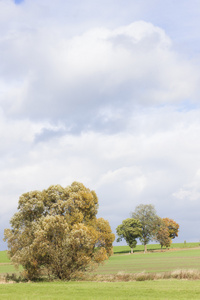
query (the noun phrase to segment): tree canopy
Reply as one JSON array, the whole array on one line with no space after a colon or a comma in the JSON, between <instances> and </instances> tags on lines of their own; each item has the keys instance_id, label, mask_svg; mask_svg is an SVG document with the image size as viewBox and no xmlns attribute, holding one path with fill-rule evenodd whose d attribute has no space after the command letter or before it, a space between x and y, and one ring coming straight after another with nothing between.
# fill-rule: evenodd
<instances>
[{"instance_id":1,"label":"tree canopy","mask_svg":"<svg viewBox=\"0 0 200 300\"><path fill-rule=\"evenodd\" d=\"M162 219L160 218L158 227L156 231L155 239L160 243L162 249L163 246L168 247L171 245L173 239L178 236L179 224L174 221L173 219L165 218Z\"/></svg>"},{"instance_id":2,"label":"tree canopy","mask_svg":"<svg viewBox=\"0 0 200 300\"><path fill-rule=\"evenodd\" d=\"M160 218L159 222L155 235L155 240L159 242L161 246L161 250L163 247L163 246L168 247L170 247L171 243L171 239L169 235L169 231L168 228L163 220L163 219Z\"/></svg>"},{"instance_id":3,"label":"tree canopy","mask_svg":"<svg viewBox=\"0 0 200 300\"><path fill-rule=\"evenodd\" d=\"M173 238L178 237L179 225L180 224L176 223L173 219L165 218L163 218L163 220L168 229L169 233L169 237L172 239L175 239Z\"/></svg>"},{"instance_id":4,"label":"tree canopy","mask_svg":"<svg viewBox=\"0 0 200 300\"><path fill-rule=\"evenodd\" d=\"M147 249L146 245L154 238L155 234L156 227L158 223L158 218L159 218L156 213L155 207L153 205L149 204L147 205L141 204L136 207L134 212L132 214L132 218L139 220L142 226L142 233L140 238L139 238L142 243L145 247L145 251L146 253Z\"/></svg>"},{"instance_id":5,"label":"tree canopy","mask_svg":"<svg viewBox=\"0 0 200 300\"><path fill-rule=\"evenodd\" d=\"M99 264L109 257L112 253L112 244L115 238L108 222L102 218L97 219L96 216L98 209L98 199L96 193L85 187L82 183L74 182L72 185L65 188L59 185L51 186L47 189L42 191L33 191L23 194L19 200L18 210L14 215L10 221L11 229L5 229L4 237L8 244L9 252L12 261L17 264L21 264L24 268L27 279L33 279L37 278L43 274L57 278L69 280L83 273L92 265Z\"/></svg>"},{"instance_id":6,"label":"tree canopy","mask_svg":"<svg viewBox=\"0 0 200 300\"><path fill-rule=\"evenodd\" d=\"M120 240L125 239L127 243L131 249L131 253L133 253L133 248L135 248L137 243L137 238L141 237L142 233L142 226L139 220L136 220L132 218L128 218L124 220L123 220L121 225L119 225L116 229L118 236L117 242L122 241Z\"/></svg>"}]
</instances>

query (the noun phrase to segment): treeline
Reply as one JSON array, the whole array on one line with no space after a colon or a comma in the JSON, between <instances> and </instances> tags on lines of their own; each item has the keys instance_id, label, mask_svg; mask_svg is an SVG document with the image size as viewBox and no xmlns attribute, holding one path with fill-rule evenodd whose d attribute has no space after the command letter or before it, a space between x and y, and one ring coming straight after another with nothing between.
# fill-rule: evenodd
<instances>
[{"instance_id":1,"label":"treeline","mask_svg":"<svg viewBox=\"0 0 200 300\"><path fill-rule=\"evenodd\" d=\"M8 252L11 259L14 264L23 266L23 275L26 280L36 280L41 277L47 277L51 279L57 278L66 280L70 280L76 278L81 278L85 272L100 264L105 260L109 258L112 253L113 243L115 236L112 232L108 221L101 218L97 218L98 206L98 199L96 193L87 188L82 183L74 182L71 185L64 188L59 185L54 185L42 191L32 191L22 194L19 199L18 206L18 210L13 216L10 221L11 228L4 231L4 240L7 241L9 251ZM155 209L152 205L139 205L133 213L131 218L125 220L117 227L118 241L124 238L129 246L133 249L136 246L138 237L145 247L153 237L160 242L161 246L169 246L172 239L178 235L178 224L172 220L168 219L162 219L157 216Z\"/></svg>"},{"instance_id":2,"label":"treeline","mask_svg":"<svg viewBox=\"0 0 200 300\"><path fill-rule=\"evenodd\" d=\"M127 219L123 220L122 224L118 226L116 230L118 235L118 242L124 239L131 249L131 253L133 253L133 248L135 248L137 243L138 238L144 246L145 252L147 251L147 245L150 241L155 240L160 243L161 247L170 247L172 240L173 239L178 236L179 226L173 219L165 218L160 218L157 214L154 206L150 204L146 205L141 204L136 207L135 211L131 213L132 217Z\"/></svg>"}]
</instances>

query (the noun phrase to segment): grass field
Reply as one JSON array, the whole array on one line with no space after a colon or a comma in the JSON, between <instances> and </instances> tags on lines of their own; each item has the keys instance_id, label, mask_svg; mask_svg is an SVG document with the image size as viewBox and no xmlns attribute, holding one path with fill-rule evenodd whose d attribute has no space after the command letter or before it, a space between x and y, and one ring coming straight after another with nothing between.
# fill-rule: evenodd
<instances>
[{"instance_id":1,"label":"grass field","mask_svg":"<svg viewBox=\"0 0 200 300\"><path fill-rule=\"evenodd\" d=\"M9 274L13 273L17 273L21 271L22 269L22 267L19 267L19 270L15 270L17 269L11 264L10 259L9 259L6 251L0 251L0 274L5 274L9 273Z\"/></svg>"},{"instance_id":2,"label":"grass field","mask_svg":"<svg viewBox=\"0 0 200 300\"><path fill-rule=\"evenodd\" d=\"M170 249L182 249L195 248L199 247L200 249L200 243L172 243ZM130 247L126 246L114 246L113 248L114 254L121 254L130 253ZM147 247L148 251L152 251L161 250L161 248L159 244L148 244ZM135 253L144 251L144 246L142 245L137 245L135 249L134 250ZM163 250L166 250L164 247Z\"/></svg>"},{"instance_id":3,"label":"grass field","mask_svg":"<svg viewBox=\"0 0 200 300\"><path fill-rule=\"evenodd\" d=\"M99 267L96 273L99 274L115 274L119 272L129 273L148 272L167 272L179 269L195 269L200 270L200 249L194 249L190 250L186 250L168 251L164 252L146 253L148 254L140 253L136 253L131 255L127 254L123 255L115 255L110 258L104 265Z\"/></svg>"},{"instance_id":4,"label":"grass field","mask_svg":"<svg viewBox=\"0 0 200 300\"><path fill-rule=\"evenodd\" d=\"M144 246L138 244L133 255L129 255L131 249L127 246L114 246L114 254L104 265L99 267L96 273L99 274L115 274L119 272L129 273L150 272L165 272L172 271L178 269L195 269L200 270L200 248L199 243L180 243L178 244L172 244L171 249L175 249L173 251L167 250L160 252L160 245L156 244L148 245L148 254L143 254ZM13 273L17 272L13 265L11 264L6 252L7 251L0 251L0 274ZM22 271L22 268L18 269Z\"/></svg>"},{"instance_id":5,"label":"grass field","mask_svg":"<svg viewBox=\"0 0 200 300\"><path fill-rule=\"evenodd\" d=\"M0 251L0 263L9 263L10 261L9 257L8 259L7 251Z\"/></svg>"},{"instance_id":6,"label":"grass field","mask_svg":"<svg viewBox=\"0 0 200 300\"><path fill-rule=\"evenodd\" d=\"M0 284L0 299L6 300L10 299L16 300L49 299L47 300L60 299L83 299L107 299L154 299L200 299L200 280L188 280L167 279L163 280L136 281L124 282L92 282L88 281L82 282L54 282L26 283ZM147 273L158 272L165 272L180 269L195 269L200 270L200 248L198 243L192 243L188 244L174 244L174 250L167 250L162 252L158 251L160 245L148 245L149 253L143 254L143 246L137 246L136 253L129 255L130 248L126 246L120 246L114 247L114 255L102 266L97 269L96 273L102 276L106 276L109 274L116 274L120 272L129 273L136 273L143 272ZM12 273L16 272L13 265L10 264L10 260L7 257L6 250L0 253L0 273Z\"/></svg>"},{"instance_id":7,"label":"grass field","mask_svg":"<svg viewBox=\"0 0 200 300\"><path fill-rule=\"evenodd\" d=\"M181 300L184 299L200 299L200 281L163 280L161 281L129 282L122 282L118 283L112 282L65 282L43 283L27 283L0 285L0 297L4 300L41 300L46 299L50 300L57 299L62 300L67 299L80 300L88 300L95 299L93 300L103 299L107 300L114 299L138 299L136 300L145 299L168 299L166 300L177 299Z\"/></svg>"}]
</instances>

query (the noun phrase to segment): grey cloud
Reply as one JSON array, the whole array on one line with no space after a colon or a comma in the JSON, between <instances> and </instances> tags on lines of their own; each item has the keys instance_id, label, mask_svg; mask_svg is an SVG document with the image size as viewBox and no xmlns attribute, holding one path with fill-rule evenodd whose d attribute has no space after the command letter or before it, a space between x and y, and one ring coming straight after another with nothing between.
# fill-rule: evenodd
<instances>
[{"instance_id":1,"label":"grey cloud","mask_svg":"<svg viewBox=\"0 0 200 300\"><path fill-rule=\"evenodd\" d=\"M62 136L66 135L66 130L62 129L61 130L59 129L54 130L56 129L52 130L54 129L43 128L39 134L38 132L35 136L34 142L36 143L41 142L47 142L49 140L62 137Z\"/></svg>"}]
</instances>

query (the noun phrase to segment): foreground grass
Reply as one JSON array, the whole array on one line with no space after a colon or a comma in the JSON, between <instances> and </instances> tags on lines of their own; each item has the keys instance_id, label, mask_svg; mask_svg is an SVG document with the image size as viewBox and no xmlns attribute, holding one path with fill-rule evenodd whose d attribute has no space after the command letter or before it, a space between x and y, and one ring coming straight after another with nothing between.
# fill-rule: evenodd
<instances>
[{"instance_id":1,"label":"foreground grass","mask_svg":"<svg viewBox=\"0 0 200 300\"><path fill-rule=\"evenodd\" d=\"M145 254L141 252L143 249L132 255L127 254L123 248L114 248L115 254L106 262L104 266L99 267L96 273L102 278L103 282L88 281L82 282L54 282L26 283L0 284L0 299L7 300L27 300L60 299L58 300L67 299L90 299L107 299L161 299L200 299L200 280L184 280L170 279L160 280L134 281L122 282L118 274L119 282L104 282L109 274L117 274L121 273L123 279L123 273L127 273L131 274L145 272L139 277L141 278L154 272L166 272L178 269L193 269L200 270L200 248L190 249L199 245L191 245L186 249L170 251L160 252L153 246L152 252ZM6 256L6 253L0 253L0 273L2 268L13 268ZM169 278L191 278L189 277L171 277ZM157 279L152 276L150 279ZM126 279L131 280L131 277Z\"/></svg>"},{"instance_id":2,"label":"foreground grass","mask_svg":"<svg viewBox=\"0 0 200 300\"><path fill-rule=\"evenodd\" d=\"M200 281L170 280L163 280L159 281L131 282L119 282L121 283L109 282L106 283L102 282L60 282L48 283L4 284L0 285L0 291L1 299L6 300L20 300L24 299L29 300L39 300L46 299L50 300L57 299L61 300L66 299L80 300L89 299L107 299L105 300L114 299L169 299L200 299Z\"/></svg>"}]
</instances>

